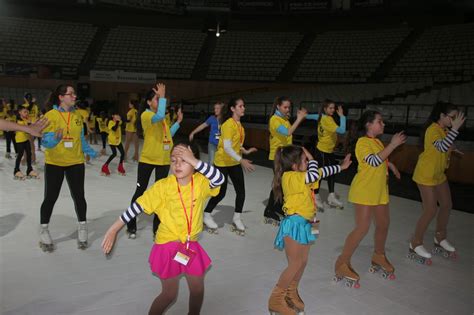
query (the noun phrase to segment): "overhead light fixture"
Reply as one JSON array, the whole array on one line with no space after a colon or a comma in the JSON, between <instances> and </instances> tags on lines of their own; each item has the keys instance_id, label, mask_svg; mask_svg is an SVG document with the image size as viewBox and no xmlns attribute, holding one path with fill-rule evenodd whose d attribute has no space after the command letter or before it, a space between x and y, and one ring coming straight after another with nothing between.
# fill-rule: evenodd
<instances>
[{"instance_id":1,"label":"overhead light fixture","mask_svg":"<svg viewBox=\"0 0 474 315\"><path fill-rule=\"evenodd\" d=\"M216 37L220 37L220 35L226 32L226 29L224 29L220 27L220 23L217 23L216 29L210 28L207 30L210 32L216 32Z\"/></svg>"}]
</instances>

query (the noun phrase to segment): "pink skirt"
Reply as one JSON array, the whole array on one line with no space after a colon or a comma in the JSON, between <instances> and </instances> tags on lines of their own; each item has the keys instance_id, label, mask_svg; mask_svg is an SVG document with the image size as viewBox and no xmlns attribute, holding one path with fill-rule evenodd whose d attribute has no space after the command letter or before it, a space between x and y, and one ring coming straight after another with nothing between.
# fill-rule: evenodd
<instances>
[{"instance_id":1,"label":"pink skirt","mask_svg":"<svg viewBox=\"0 0 474 315\"><path fill-rule=\"evenodd\" d=\"M163 244L153 244L149 258L149 263L152 272L162 279L166 279L173 278L182 274L185 274L195 276L203 276L211 264L212 261L205 251L198 242L192 240L189 244L189 249L195 253L186 266L174 260L174 258L178 250L182 245L179 241L174 242L170 242Z\"/></svg>"}]
</instances>

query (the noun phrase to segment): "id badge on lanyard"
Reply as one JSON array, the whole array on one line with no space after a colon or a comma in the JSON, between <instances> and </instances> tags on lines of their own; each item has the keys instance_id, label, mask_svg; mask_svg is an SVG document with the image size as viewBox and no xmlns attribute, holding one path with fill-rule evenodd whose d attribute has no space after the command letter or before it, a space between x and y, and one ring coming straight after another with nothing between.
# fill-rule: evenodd
<instances>
[{"instance_id":1,"label":"id badge on lanyard","mask_svg":"<svg viewBox=\"0 0 474 315\"><path fill-rule=\"evenodd\" d=\"M165 151L169 151L171 148L171 142L172 141L168 140L166 130L167 132L167 126L165 121L162 122L163 130L163 150Z\"/></svg>"},{"instance_id":2,"label":"id badge on lanyard","mask_svg":"<svg viewBox=\"0 0 474 315\"><path fill-rule=\"evenodd\" d=\"M71 137L67 136L62 138L64 146L64 147L68 149L73 148L73 138Z\"/></svg>"},{"instance_id":3,"label":"id badge on lanyard","mask_svg":"<svg viewBox=\"0 0 474 315\"><path fill-rule=\"evenodd\" d=\"M177 186L178 192L183 209L186 220L187 226L187 236L185 244L179 243L176 253L173 260L185 266L191 263L197 252L189 248L192 225L193 211L194 190L194 186L193 177L191 177L191 207L189 217L188 216L187 210L183 200L182 195L178 181Z\"/></svg>"}]
</instances>

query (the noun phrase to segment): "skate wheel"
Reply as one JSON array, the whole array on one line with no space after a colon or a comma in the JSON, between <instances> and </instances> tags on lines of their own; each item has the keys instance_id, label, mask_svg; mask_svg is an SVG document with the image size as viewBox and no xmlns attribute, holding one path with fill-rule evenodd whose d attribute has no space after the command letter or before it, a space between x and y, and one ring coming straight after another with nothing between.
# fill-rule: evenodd
<instances>
[{"instance_id":1,"label":"skate wheel","mask_svg":"<svg viewBox=\"0 0 474 315\"><path fill-rule=\"evenodd\" d=\"M429 266L432 265L432 260L431 259L427 259L425 262L425 264Z\"/></svg>"},{"instance_id":2,"label":"skate wheel","mask_svg":"<svg viewBox=\"0 0 474 315\"><path fill-rule=\"evenodd\" d=\"M374 267L370 267L369 270L370 273L375 273L376 271Z\"/></svg>"},{"instance_id":3,"label":"skate wheel","mask_svg":"<svg viewBox=\"0 0 474 315\"><path fill-rule=\"evenodd\" d=\"M395 280L396 278L395 274L391 274L388 278L390 279L388 280Z\"/></svg>"},{"instance_id":4,"label":"skate wheel","mask_svg":"<svg viewBox=\"0 0 474 315\"><path fill-rule=\"evenodd\" d=\"M336 283L340 281L340 278L338 276L334 276L332 279L332 281L336 282Z\"/></svg>"},{"instance_id":5,"label":"skate wheel","mask_svg":"<svg viewBox=\"0 0 474 315\"><path fill-rule=\"evenodd\" d=\"M355 289L359 289L360 288L360 284L359 283L355 283L354 286Z\"/></svg>"},{"instance_id":6,"label":"skate wheel","mask_svg":"<svg viewBox=\"0 0 474 315\"><path fill-rule=\"evenodd\" d=\"M354 285L350 282L345 282L345 286L349 288L352 288L353 286Z\"/></svg>"},{"instance_id":7,"label":"skate wheel","mask_svg":"<svg viewBox=\"0 0 474 315\"><path fill-rule=\"evenodd\" d=\"M386 279L388 277L387 273L383 272L385 273L382 273L382 278Z\"/></svg>"}]
</instances>

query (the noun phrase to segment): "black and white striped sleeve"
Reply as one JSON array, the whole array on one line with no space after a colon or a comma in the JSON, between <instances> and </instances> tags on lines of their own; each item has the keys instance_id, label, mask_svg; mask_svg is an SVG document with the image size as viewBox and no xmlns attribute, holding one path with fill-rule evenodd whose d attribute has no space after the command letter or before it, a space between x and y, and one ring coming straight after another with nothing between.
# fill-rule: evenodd
<instances>
[{"instance_id":1,"label":"black and white striped sleeve","mask_svg":"<svg viewBox=\"0 0 474 315\"><path fill-rule=\"evenodd\" d=\"M308 184L316 182L319 178L318 166L318 162L314 160L310 160L308 163L307 170L305 178L305 183Z\"/></svg>"},{"instance_id":2,"label":"black and white striped sleeve","mask_svg":"<svg viewBox=\"0 0 474 315\"><path fill-rule=\"evenodd\" d=\"M136 202L135 202L121 215L120 219L121 217L122 222L127 223L138 215L143 212L143 208Z\"/></svg>"},{"instance_id":3,"label":"black and white striped sleeve","mask_svg":"<svg viewBox=\"0 0 474 315\"><path fill-rule=\"evenodd\" d=\"M364 159L367 164L374 167L377 167L383 163L383 160L377 155L379 154L368 154Z\"/></svg>"},{"instance_id":4,"label":"black and white striped sleeve","mask_svg":"<svg viewBox=\"0 0 474 315\"><path fill-rule=\"evenodd\" d=\"M341 166L339 165L329 165L331 166L326 166L320 169L321 171L321 175L320 179L322 179L333 175L338 173L342 171Z\"/></svg>"},{"instance_id":5,"label":"black and white striped sleeve","mask_svg":"<svg viewBox=\"0 0 474 315\"><path fill-rule=\"evenodd\" d=\"M447 153L449 149L458 135L459 133L456 129L451 129L448 133L444 139L440 139L433 142L433 144L437 150L443 153Z\"/></svg>"},{"instance_id":6,"label":"black and white striped sleeve","mask_svg":"<svg viewBox=\"0 0 474 315\"><path fill-rule=\"evenodd\" d=\"M209 184L210 188L214 188L223 184L225 179L224 178L223 174L218 169L207 163L200 161L199 161L195 169L204 176L209 179L210 183Z\"/></svg>"}]
</instances>

